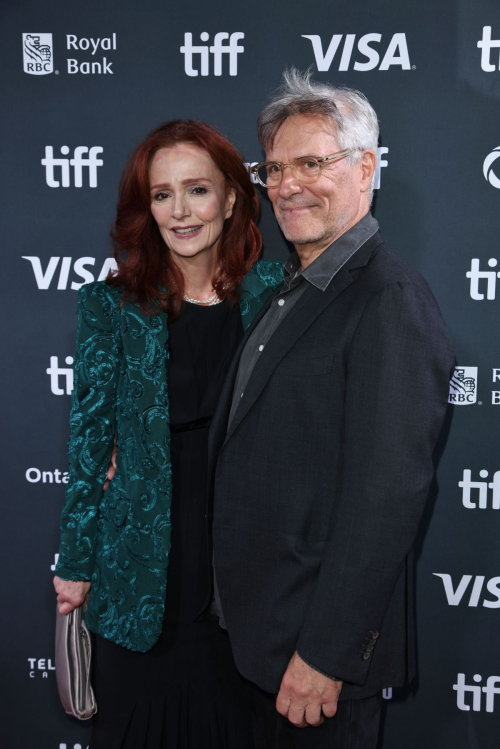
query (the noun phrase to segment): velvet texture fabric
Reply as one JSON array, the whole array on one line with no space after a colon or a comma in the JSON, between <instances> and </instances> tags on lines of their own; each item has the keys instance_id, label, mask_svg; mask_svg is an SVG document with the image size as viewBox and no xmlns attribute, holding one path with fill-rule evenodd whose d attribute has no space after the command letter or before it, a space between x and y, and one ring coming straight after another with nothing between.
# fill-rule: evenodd
<instances>
[{"instance_id":1,"label":"velvet texture fabric","mask_svg":"<svg viewBox=\"0 0 500 749\"><path fill-rule=\"evenodd\" d=\"M61 521L61 541L56 574L63 579L92 581L86 624L90 630L126 648L144 652L150 649L160 636L164 611L171 528L170 508L172 487L171 474L168 383L167 376L168 342L167 317L162 313L150 317L128 302L120 306L122 290L109 287L105 282L95 282L82 287L79 294L77 342L74 363L74 386L70 419L69 462L69 481ZM245 329L282 279L282 267L280 263L259 261L244 279L239 297L243 326ZM118 448L117 471L107 491L102 491L116 433Z\"/></svg>"}]
</instances>

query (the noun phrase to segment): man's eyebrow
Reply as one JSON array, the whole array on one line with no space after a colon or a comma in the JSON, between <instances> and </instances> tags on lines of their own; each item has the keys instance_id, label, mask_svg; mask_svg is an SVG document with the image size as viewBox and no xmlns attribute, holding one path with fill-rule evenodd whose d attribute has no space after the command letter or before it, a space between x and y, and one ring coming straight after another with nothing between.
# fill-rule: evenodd
<instances>
[{"instance_id":1,"label":"man's eyebrow","mask_svg":"<svg viewBox=\"0 0 500 749\"><path fill-rule=\"evenodd\" d=\"M323 157L309 153L305 154L292 158L291 161L298 159L309 158L311 158L318 159ZM278 159L271 160L269 159L266 159L266 161L261 163L285 163L280 160Z\"/></svg>"}]
</instances>

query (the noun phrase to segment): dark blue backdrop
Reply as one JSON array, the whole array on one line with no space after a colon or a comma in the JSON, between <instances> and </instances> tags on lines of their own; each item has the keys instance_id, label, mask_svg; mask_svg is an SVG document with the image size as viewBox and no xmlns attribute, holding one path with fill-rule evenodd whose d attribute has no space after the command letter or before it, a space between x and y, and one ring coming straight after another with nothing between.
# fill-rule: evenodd
<instances>
[{"instance_id":1,"label":"dark blue backdrop","mask_svg":"<svg viewBox=\"0 0 500 749\"><path fill-rule=\"evenodd\" d=\"M195 117L216 125L234 141L249 162L262 159L254 125L259 111L287 65L317 66L316 79L355 86L367 94L381 122L382 164L374 211L388 242L420 270L431 285L450 328L459 363L435 487L418 543L418 598L419 680L408 690L398 690L386 701L383 749L497 749L500 671L498 631L500 584L497 544L500 515L500 461L496 426L500 412L500 356L498 326L500 279L498 228L500 189L500 6L496 0L425 0L410 4L394 0L337 2L281 0L240 3L98 1L25 0L2 4L3 114L1 137L3 199L1 300L4 306L2 389L4 396L3 495L0 549L3 573L1 732L5 749L75 749L88 746L89 728L66 717L58 702L54 672L52 567L58 544L58 524L63 495L77 285L106 274L118 180L127 155L149 130L168 118ZM264 194L261 224L267 258L286 259L288 252Z\"/></svg>"}]
</instances>

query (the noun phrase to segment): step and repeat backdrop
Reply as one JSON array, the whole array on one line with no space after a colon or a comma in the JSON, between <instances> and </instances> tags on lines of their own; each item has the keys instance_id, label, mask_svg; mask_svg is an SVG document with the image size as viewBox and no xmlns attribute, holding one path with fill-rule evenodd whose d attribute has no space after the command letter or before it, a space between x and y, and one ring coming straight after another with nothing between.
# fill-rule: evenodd
<instances>
[{"instance_id":1,"label":"step and repeat backdrop","mask_svg":"<svg viewBox=\"0 0 500 749\"><path fill-rule=\"evenodd\" d=\"M1 47L3 54L1 148L2 192L2 312L3 486L0 552L2 556L2 665L0 739L2 749L87 749L91 727L67 717L59 704L55 679L53 573L59 539L58 523L67 479L66 454L76 316L76 292L84 283L105 278L113 264L110 237L121 171L134 146L158 124L172 118L197 118L215 125L236 144L249 164L263 159L254 123L286 66L314 67L316 80L354 86L366 94L380 116L381 134L374 212L385 238L429 280L451 332L458 364L450 389L449 415L437 452L438 474L417 544L418 679L408 688L385 691L382 749L498 749L500 717L500 562L498 548L500 521L500 465L498 424L500 415L500 5L497 0L423 0L419 3L315 0L275 0L147 3L134 0L44 1L2 2ZM267 196L262 190L261 228L266 259L286 260L290 250L275 223Z\"/></svg>"}]
</instances>

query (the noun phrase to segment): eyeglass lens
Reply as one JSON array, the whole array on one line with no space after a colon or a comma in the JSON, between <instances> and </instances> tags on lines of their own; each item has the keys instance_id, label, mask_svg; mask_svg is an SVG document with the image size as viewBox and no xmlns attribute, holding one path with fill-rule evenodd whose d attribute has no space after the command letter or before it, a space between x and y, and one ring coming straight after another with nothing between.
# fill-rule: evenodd
<instances>
[{"instance_id":1,"label":"eyeglass lens","mask_svg":"<svg viewBox=\"0 0 500 749\"><path fill-rule=\"evenodd\" d=\"M320 168L318 162L310 157L302 157L293 160L292 165L292 170L298 180L305 182L312 182L316 180L319 174ZM267 163L258 168L258 176L262 183L268 186L278 185L281 181L282 175L282 170L280 164L271 163Z\"/></svg>"}]
</instances>

